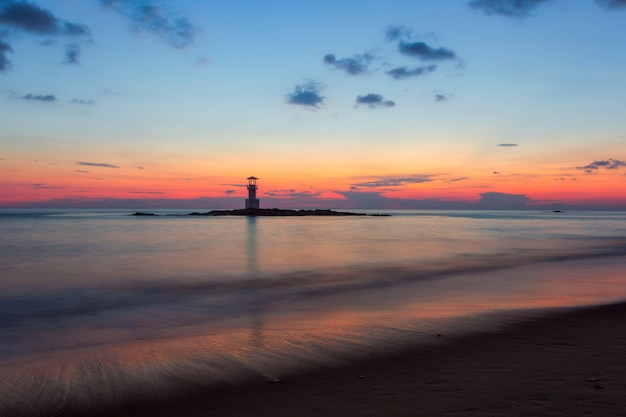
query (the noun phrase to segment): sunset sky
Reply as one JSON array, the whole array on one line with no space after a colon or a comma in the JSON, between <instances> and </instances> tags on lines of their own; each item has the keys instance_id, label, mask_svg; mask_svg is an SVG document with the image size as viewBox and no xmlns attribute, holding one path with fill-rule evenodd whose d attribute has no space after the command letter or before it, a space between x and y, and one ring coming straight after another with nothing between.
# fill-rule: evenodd
<instances>
[{"instance_id":1,"label":"sunset sky","mask_svg":"<svg viewBox=\"0 0 626 417\"><path fill-rule=\"evenodd\" d=\"M626 0L264 0L0 0L0 207L242 208L247 176L258 176L261 207L381 208L626 208Z\"/></svg>"}]
</instances>

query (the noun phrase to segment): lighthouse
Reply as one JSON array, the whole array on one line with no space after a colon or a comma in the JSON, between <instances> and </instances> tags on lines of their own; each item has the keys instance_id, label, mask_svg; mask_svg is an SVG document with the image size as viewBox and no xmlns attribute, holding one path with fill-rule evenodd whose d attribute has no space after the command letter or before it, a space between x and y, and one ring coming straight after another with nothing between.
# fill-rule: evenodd
<instances>
[{"instance_id":1,"label":"lighthouse","mask_svg":"<svg viewBox=\"0 0 626 417\"><path fill-rule=\"evenodd\" d=\"M257 185L256 182L258 178L252 176L247 178L248 182L247 188L248 190L248 197L245 202L245 209L259 209L260 205L259 200L256 196Z\"/></svg>"}]
</instances>

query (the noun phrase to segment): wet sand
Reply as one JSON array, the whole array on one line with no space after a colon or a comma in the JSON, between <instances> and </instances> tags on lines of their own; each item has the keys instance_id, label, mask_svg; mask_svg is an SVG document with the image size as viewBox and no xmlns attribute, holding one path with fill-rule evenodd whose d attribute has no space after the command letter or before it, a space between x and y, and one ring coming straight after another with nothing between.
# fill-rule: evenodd
<instances>
[{"instance_id":1,"label":"wet sand","mask_svg":"<svg viewBox=\"0 0 626 417\"><path fill-rule=\"evenodd\" d=\"M153 416L470 416L610 416L623 415L626 409L626 304L604 306L563 311L524 323L513 325L502 331L456 337L440 334L438 345L374 357L354 363L284 376L280 381L255 380L239 385L227 385L199 390L175 401L139 401L110 409L103 403L98 415Z\"/></svg>"}]
</instances>

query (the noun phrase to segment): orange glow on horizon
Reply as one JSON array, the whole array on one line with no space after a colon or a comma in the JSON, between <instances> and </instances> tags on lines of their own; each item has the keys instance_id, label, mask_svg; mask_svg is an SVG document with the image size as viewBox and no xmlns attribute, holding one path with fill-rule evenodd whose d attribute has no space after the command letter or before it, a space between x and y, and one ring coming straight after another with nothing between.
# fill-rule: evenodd
<instances>
[{"instance_id":1,"label":"orange glow on horizon","mask_svg":"<svg viewBox=\"0 0 626 417\"><path fill-rule=\"evenodd\" d=\"M254 159L249 155L230 165L223 161L214 165L198 158L179 164L174 160L156 164L133 164L128 162L115 165L69 161L55 163L42 161L19 162L8 160L1 161L8 175L0 180L0 204L9 205L32 202L99 199L154 200L234 199L246 197L245 185L247 176L253 175L259 177L259 198L283 201L287 204L314 206L317 199L321 206L327 206L329 201L345 202L346 198L339 193L377 193L382 199L403 200L428 200L478 202L482 194L492 192L528 196L528 206L547 203L590 204L626 207L626 177L621 170L599 170L590 174L579 170L567 172L554 169L541 175L519 174L508 175L477 169L465 171L456 167L458 172L420 165L420 170L426 174L405 174L410 170L399 165L390 175L388 169L371 166L369 171L364 171L363 167L338 164L332 157L332 164L311 166L309 161L299 166L294 162L284 165L272 160L253 163Z\"/></svg>"}]
</instances>

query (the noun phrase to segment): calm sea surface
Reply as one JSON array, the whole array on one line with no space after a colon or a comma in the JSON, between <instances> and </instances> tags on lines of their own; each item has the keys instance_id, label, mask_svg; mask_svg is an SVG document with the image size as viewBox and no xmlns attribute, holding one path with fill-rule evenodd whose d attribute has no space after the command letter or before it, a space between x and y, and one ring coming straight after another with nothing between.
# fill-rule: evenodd
<instances>
[{"instance_id":1,"label":"calm sea surface","mask_svg":"<svg viewBox=\"0 0 626 417\"><path fill-rule=\"evenodd\" d=\"M96 395L116 395L141 386L145 395L171 393L182 386L209 380L234 379L253 374L275 379L290 368L316 366L378 349L393 349L405 343L426 342L435 332L479 329L485 317L505 317L512 312L543 308L587 305L626 300L626 212L387 211L392 217L200 217L184 215L190 211L157 211L157 217L132 217L132 211L14 210L0 210L0 376L0 411L36 403L31 415L43 415L69 398L86 407Z\"/></svg>"}]
</instances>

